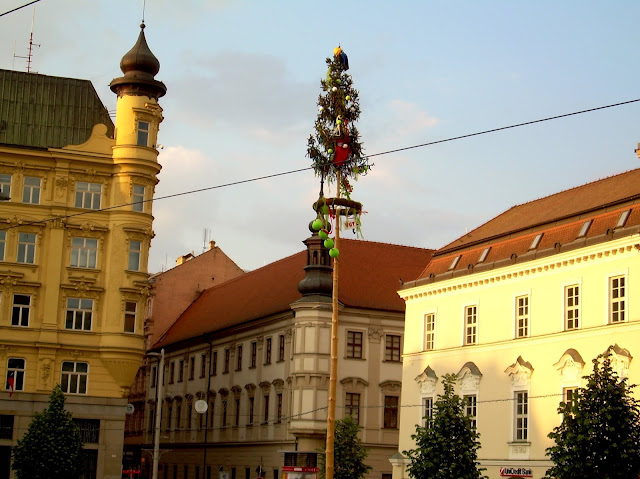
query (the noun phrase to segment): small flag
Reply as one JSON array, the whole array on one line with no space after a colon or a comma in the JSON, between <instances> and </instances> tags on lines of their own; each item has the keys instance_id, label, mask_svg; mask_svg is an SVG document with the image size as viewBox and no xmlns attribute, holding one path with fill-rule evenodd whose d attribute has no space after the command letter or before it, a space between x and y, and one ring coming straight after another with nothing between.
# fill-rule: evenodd
<instances>
[{"instance_id":1,"label":"small flag","mask_svg":"<svg viewBox=\"0 0 640 479\"><path fill-rule=\"evenodd\" d=\"M14 389L14 371L10 371L8 375L7 381L9 392L9 397L11 397L13 393Z\"/></svg>"}]
</instances>

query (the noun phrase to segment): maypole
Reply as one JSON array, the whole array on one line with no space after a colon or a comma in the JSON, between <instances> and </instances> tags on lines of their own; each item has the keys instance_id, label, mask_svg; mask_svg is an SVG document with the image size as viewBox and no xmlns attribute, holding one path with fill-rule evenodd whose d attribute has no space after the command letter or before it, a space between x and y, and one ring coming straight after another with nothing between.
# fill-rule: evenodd
<instances>
[{"instance_id":1,"label":"maypole","mask_svg":"<svg viewBox=\"0 0 640 479\"><path fill-rule=\"evenodd\" d=\"M322 187L319 200L313 205L317 215L312 225L328 249L333 262L332 320L331 327L331 358L328 402L325 474L326 479L334 479L334 446L338 359L339 252L340 232L341 226L352 229L354 233L360 234L360 218L362 214L362 204L351 199L352 186L348 179L357 180L359 176L367 173L371 167L367 158L362 155L362 147L355 124L360 114L358 92L353 88L351 76L345 72L349 69L347 56L339 46L334 51L334 57L326 59L328 71L325 79L321 80L322 93L318 97L318 116L315 122L313 134L309 137L307 155L312 159L315 172L321 179L321 184L336 185L336 195L332 198L325 197ZM333 231L334 239L329 237Z\"/></svg>"}]
</instances>

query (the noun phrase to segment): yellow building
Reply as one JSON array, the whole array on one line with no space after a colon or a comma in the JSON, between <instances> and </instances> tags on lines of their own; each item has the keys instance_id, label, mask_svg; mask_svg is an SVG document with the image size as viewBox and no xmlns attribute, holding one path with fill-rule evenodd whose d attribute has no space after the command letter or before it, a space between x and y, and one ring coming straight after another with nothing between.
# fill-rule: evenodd
<instances>
[{"instance_id":1,"label":"yellow building","mask_svg":"<svg viewBox=\"0 0 640 479\"><path fill-rule=\"evenodd\" d=\"M111 81L111 90L118 95L115 128L89 81L2 70L0 76L0 190L11 199L0 204L0 373L6 380L0 394L0 477L10 477L10 449L25 433L34 412L44 409L53 386L59 382L67 397L67 406L80 426L88 454L84 477L120 478L126 399L144 351L143 311L148 290L147 261L152 232L151 202L160 167L157 161L156 139L163 112L156 100L167 92L165 85L154 79L160 64L148 48L142 29L136 45L120 61L124 75Z\"/></svg>"},{"instance_id":2,"label":"yellow building","mask_svg":"<svg viewBox=\"0 0 640 479\"><path fill-rule=\"evenodd\" d=\"M541 478L551 464L544 452L553 442L546 436L562 421L557 411L560 400L570 400L576 388L586 385L582 377L592 372L592 359L614 345L614 368L632 384L640 382L640 369L631 362L640 351L640 309L631 293L640 276L640 170L634 170L516 206L439 250L416 282L406 283L399 294L406 300L400 439L398 453L391 458L395 479L408 477L402 452L416 447L410 437L418 423L432 413L436 395L442 392L441 377L448 372L458 374L457 393L465 397L465 406L480 434L479 460L490 478L515 476Z\"/></svg>"}]
</instances>

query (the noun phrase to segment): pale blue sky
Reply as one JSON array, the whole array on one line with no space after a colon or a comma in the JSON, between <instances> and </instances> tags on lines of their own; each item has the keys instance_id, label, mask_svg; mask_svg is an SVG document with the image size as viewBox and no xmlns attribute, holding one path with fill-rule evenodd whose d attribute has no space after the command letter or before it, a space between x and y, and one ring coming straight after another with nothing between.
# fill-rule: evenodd
<instances>
[{"instance_id":1,"label":"pale blue sky","mask_svg":"<svg viewBox=\"0 0 640 479\"><path fill-rule=\"evenodd\" d=\"M164 146L158 196L309 166L305 142L314 123L320 80L326 73L324 60L339 42L348 54L355 86L360 90L362 114L358 127L366 150L369 154L613 103L640 98L639 30L640 2L553 1L264 1L146 0L146 33L149 46L162 63L158 78L168 86L159 140ZM633 151L640 139L640 102L626 106L375 158L373 172L356 183L353 197L364 204L363 232L365 239L437 249L511 206L639 166ZM252 269L301 250L313 212L310 207L318 193L318 181L310 171L283 177L161 201L154 205L156 236L152 244L150 271L172 266L177 255L202 251L203 228L210 228L213 240L243 268ZM35 5L35 42L34 68L40 73L91 79L104 103L113 110L116 101L107 84L118 75L120 58L136 42L143 0L43 0ZM25 55L33 10L29 7L0 19L0 68L24 70L26 63L12 54ZM0 13L28 2L24 0L1 0Z\"/></svg>"}]
</instances>

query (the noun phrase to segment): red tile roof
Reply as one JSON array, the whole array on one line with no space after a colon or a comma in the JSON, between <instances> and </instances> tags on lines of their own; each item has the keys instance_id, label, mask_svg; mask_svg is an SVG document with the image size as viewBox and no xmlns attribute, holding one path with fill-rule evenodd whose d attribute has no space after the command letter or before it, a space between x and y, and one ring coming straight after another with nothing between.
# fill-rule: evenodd
<instances>
[{"instance_id":1,"label":"red tile roof","mask_svg":"<svg viewBox=\"0 0 640 479\"><path fill-rule=\"evenodd\" d=\"M303 269L306 264L306 249L293 255L204 291L165 333L154 347L165 346L247 322L290 310L290 304L302 297L296 286L305 274ZM433 250L340 238L339 300L348 307L403 312L405 302L396 294L401 285L400 280L411 280L416 278L431 258Z\"/></svg>"}]
</instances>

